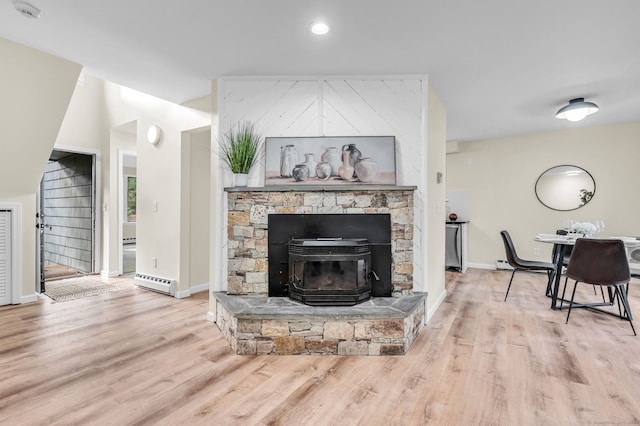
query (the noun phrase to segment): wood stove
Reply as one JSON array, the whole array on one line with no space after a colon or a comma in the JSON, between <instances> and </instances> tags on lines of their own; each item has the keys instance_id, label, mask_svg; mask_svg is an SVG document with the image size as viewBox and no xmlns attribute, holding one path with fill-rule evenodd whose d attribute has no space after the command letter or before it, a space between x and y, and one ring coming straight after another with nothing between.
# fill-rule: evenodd
<instances>
[{"instance_id":1,"label":"wood stove","mask_svg":"<svg viewBox=\"0 0 640 426\"><path fill-rule=\"evenodd\" d=\"M390 297L392 293L391 254L391 225L389 214L269 214L268 219L268 243L269 297L288 297L306 303L312 299L314 304L330 305L358 304L370 297ZM340 295L331 303L325 298L323 292L331 285L338 290ZM344 282L346 277L352 278L347 286ZM325 285L324 289L320 289L320 284Z\"/></svg>"},{"instance_id":2,"label":"wood stove","mask_svg":"<svg viewBox=\"0 0 640 426\"><path fill-rule=\"evenodd\" d=\"M371 245L367 239L318 238L316 239L292 239L289 243L289 271L288 294L291 299L310 305L320 306L325 305L333 306L354 305L370 299L371 295Z\"/></svg>"}]
</instances>

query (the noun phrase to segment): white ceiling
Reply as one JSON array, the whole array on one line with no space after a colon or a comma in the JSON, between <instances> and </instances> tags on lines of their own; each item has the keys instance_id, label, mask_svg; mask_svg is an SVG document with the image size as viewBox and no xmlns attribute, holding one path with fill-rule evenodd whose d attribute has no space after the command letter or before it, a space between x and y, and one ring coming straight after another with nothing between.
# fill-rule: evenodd
<instances>
[{"instance_id":1,"label":"white ceiling","mask_svg":"<svg viewBox=\"0 0 640 426\"><path fill-rule=\"evenodd\" d=\"M640 0L540 0L527 2L510 0L82 0L29 0L44 12L39 20L28 19L15 12L11 0L0 0L0 36L84 65L87 73L178 103L209 94L211 80L223 76L381 75L428 74L430 82L447 110L447 139L461 141L640 120ZM555 111L576 96L599 104L601 110L578 124L555 119ZM333 28L329 35L319 38L308 33L309 24L321 17Z\"/></svg>"}]
</instances>

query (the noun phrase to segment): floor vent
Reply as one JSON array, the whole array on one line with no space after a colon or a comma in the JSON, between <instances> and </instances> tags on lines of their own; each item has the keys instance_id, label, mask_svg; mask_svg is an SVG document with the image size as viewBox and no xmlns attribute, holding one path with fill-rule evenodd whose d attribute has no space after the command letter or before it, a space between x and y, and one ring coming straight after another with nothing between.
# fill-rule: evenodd
<instances>
[{"instance_id":1,"label":"floor vent","mask_svg":"<svg viewBox=\"0 0 640 426\"><path fill-rule=\"evenodd\" d=\"M136 273L135 276L134 281L137 286L145 289L154 291L172 296L176 295L175 294L176 281L174 280Z\"/></svg>"}]
</instances>

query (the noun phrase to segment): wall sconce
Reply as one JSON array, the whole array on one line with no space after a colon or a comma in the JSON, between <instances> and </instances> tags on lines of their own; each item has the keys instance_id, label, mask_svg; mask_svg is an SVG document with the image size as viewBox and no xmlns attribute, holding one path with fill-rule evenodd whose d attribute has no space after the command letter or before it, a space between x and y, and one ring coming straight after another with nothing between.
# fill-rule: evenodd
<instances>
[{"instance_id":1,"label":"wall sconce","mask_svg":"<svg viewBox=\"0 0 640 426\"><path fill-rule=\"evenodd\" d=\"M147 135L147 141L151 144L156 145L159 141L161 137L162 133L162 131L159 126L155 125L153 125L148 128Z\"/></svg>"}]
</instances>

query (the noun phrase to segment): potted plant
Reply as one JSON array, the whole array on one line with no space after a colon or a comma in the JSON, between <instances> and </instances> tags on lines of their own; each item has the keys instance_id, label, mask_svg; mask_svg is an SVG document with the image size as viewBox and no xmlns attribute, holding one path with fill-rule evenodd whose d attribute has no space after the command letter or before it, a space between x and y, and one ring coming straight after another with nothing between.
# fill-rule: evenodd
<instances>
[{"instance_id":1,"label":"potted plant","mask_svg":"<svg viewBox=\"0 0 640 426\"><path fill-rule=\"evenodd\" d=\"M223 160L234 175L234 186L246 186L249 173L251 169L260 159L263 152L261 135L256 132L255 128L255 124L249 121L244 121L231 126L223 136L220 145L220 154Z\"/></svg>"}]
</instances>

